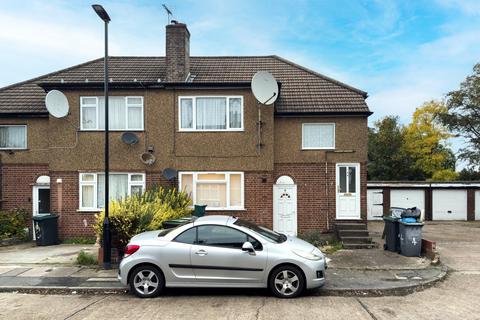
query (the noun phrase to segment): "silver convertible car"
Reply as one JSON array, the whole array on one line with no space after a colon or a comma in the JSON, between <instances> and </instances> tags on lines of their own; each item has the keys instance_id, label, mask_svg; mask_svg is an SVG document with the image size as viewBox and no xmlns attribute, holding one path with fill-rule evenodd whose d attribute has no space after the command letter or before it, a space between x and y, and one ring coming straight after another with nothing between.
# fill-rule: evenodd
<instances>
[{"instance_id":1,"label":"silver convertible car","mask_svg":"<svg viewBox=\"0 0 480 320\"><path fill-rule=\"evenodd\" d=\"M295 298L306 289L321 287L325 282L326 261L322 251L310 244L297 238L284 235L232 216L206 216L197 219L190 223L171 229L145 232L133 237L126 248L124 257L120 264L118 277L122 284L129 287L131 292L142 298L158 296L165 287L202 287L269 288L275 296L283 298Z\"/></svg>"}]
</instances>

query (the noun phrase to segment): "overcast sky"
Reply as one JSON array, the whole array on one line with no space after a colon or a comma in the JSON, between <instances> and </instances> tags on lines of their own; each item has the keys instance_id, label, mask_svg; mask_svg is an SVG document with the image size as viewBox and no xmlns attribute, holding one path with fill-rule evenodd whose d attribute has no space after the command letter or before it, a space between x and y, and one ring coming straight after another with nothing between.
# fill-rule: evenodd
<instances>
[{"instance_id":1,"label":"overcast sky","mask_svg":"<svg viewBox=\"0 0 480 320\"><path fill-rule=\"evenodd\" d=\"M165 0L161 1L99 1L108 11L112 19L110 26L110 55L164 55L165 26L167 18L161 4L165 3L174 13L174 18L187 24L191 33L191 55L262 55L277 54L368 92L368 103L374 114L371 121L390 114L399 115L404 122L409 120L414 109L429 99L440 99L449 91L457 88L459 84L471 71L474 64L480 60L480 0L387 1L338 0L326 1L268 1L250 0L232 1L222 0L182 1ZM91 1L16 1L0 0L0 87L103 56L103 25L90 7Z\"/></svg>"}]
</instances>

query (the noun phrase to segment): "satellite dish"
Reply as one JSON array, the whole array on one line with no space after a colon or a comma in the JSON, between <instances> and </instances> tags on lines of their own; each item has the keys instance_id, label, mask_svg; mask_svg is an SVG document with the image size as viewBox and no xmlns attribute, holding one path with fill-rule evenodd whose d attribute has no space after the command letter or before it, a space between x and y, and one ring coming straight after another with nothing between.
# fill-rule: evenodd
<instances>
[{"instance_id":1,"label":"satellite dish","mask_svg":"<svg viewBox=\"0 0 480 320\"><path fill-rule=\"evenodd\" d=\"M130 132L126 132L122 134L121 138L122 142L123 142L128 145L133 145L139 142L139 139L134 133Z\"/></svg>"},{"instance_id":2,"label":"satellite dish","mask_svg":"<svg viewBox=\"0 0 480 320\"><path fill-rule=\"evenodd\" d=\"M177 170L176 170L172 168L165 168L162 172L163 176L168 180L171 180L177 177Z\"/></svg>"},{"instance_id":3,"label":"satellite dish","mask_svg":"<svg viewBox=\"0 0 480 320\"><path fill-rule=\"evenodd\" d=\"M57 90L52 90L47 93L45 100L45 104L48 111L53 117L58 118L62 118L68 115L69 109L68 99L61 91Z\"/></svg>"},{"instance_id":4,"label":"satellite dish","mask_svg":"<svg viewBox=\"0 0 480 320\"><path fill-rule=\"evenodd\" d=\"M278 84L272 74L266 71L260 71L255 73L252 79L251 84L252 91L255 97L259 103L266 105L270 105L274 103L278 97Z\"/></svg>"},{"instance_id":5,"label":"satellite dish","mask_svg":"<svg viewBox=\"0 0 480 320\"><path fill-rule=\"evenodd\" d=\"M156 159L156 158L152 153L148 152L145 152L140 155L141 162L142 161L144 164L149 165L153 165L155 163Z\"/></svg>"}]
</instances>

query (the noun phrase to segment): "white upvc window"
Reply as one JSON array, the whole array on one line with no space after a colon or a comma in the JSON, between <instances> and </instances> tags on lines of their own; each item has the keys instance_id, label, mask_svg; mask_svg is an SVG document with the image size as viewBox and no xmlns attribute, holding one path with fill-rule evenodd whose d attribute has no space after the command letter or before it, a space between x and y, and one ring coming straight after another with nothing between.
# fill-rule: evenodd
<instances>
[{"instance_id":1,"label":"white upvc window","mask_svg":"<svg viewBox=\"0 0 480 320\"><path fill-rule=\"evenodd\" d=\"M0 150L27 149L27 125L0 125Z\"/></svg>"},{"instance_id":2,"label":"white upvc window","mask_svg":"<svg viewBox=\"0 0 480 320\"><path fill-rule=\"evenodd\" d=\"M144 131L144 101L142 96L109 96L109 130L116 131L123 131L127 130L140 131ZM94 97L80 97L80 108L81 130L86 131L90 131L105 130L105 101L104 97Z\"/></svg>"},{"instance_id":3,"label":"white upvc window","mask_svg":"<svg viewBox=\"0 0 480 320\"><path fill-rule=\"evenodd\" d=\"M79 173L79 192L80 196L79 205L79 210L84 211L98 211L104 207L105 191L105 177L103 173ZM134 194L141 194L145 189L145 173L109 173L109 186L110 200L118 200Z\"/></svg>"},{"instance_id":4,"label":"white upvc window","mask_svg":"<svg viewBox=\"0 0 480 320\"><path fill-rule=\"evenodd\" d=\"M179 127L179 131L244 131L243 121L244 113L243 100L243 96L180 96L178 101Z\"/></svg>"},{"instance_id":5,"label":"white upvc window","mask_svg":"<svg viewBox=\"0 0 480 320\"><path fill-rule=\"evenodd\" d=\"M335 149L335 123L302 123L302 149L306 150L325 149Z\"/></svg>"},{"instance_id":6,"label":"white upvc window","mask_svg":"<svg viewBox=\"0 0 480 320\"><path fill-rule=\"evenodd\" d=\"M207 210L244 210L244 176L243 172L179 172L179 188L190 195L194 204L199 205L207 205Z\"/></svg>"}]
</instances>

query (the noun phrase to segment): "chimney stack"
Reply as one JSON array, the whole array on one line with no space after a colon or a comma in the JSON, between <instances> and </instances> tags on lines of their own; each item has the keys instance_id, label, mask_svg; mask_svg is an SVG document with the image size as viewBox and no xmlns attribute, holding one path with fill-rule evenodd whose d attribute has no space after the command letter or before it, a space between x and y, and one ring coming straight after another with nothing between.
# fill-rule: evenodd
<instances>
[{"instance_id":1,"label":"chimney stack","mask_svg":"<svg viewBox=\"0 0 480 320\"><path fill-rule=\"evenodd\" d=\"M190 34L186 25L173 20L170 24L166 26L166 82L185 82L186 79L190 71L190 55L189 51L190 43Z\"/></svg>"}]
</instances>

